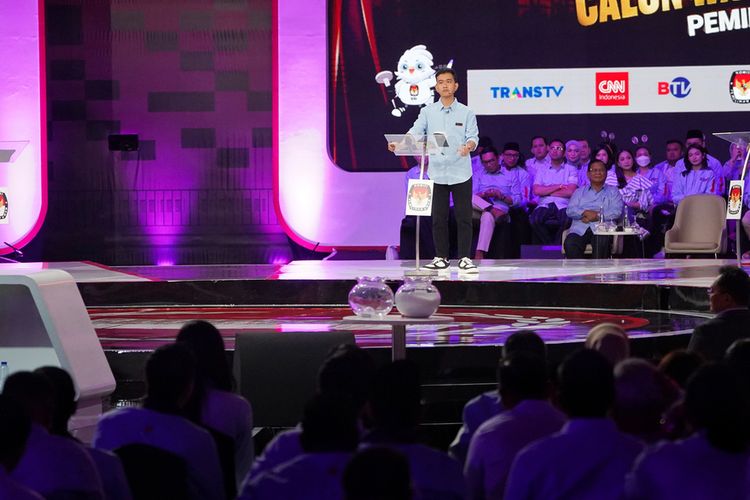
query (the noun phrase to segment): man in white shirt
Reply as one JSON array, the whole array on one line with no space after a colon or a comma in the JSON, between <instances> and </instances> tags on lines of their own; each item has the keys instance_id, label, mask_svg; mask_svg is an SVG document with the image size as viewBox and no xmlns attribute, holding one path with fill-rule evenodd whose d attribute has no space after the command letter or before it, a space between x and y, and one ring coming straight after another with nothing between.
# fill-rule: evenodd
<instances>
[{"instance_id":1,"label":"man in white shirt","mask_svg":"<svg viewBox=\"0 0 750 500\"><path fill-rule=\"evenodd\" d=\"M638 440L619 431L614 423L607 415L614 399L614 380L611 364L597 351L582 349L569 356L561 365L558 375L560 404L570 419L559 432L531 444L518 454L512 465L505 493L506 500L563 498L592 499L616 499L622 496L625 476L644 446Z\"/></svg>"},{"instance_id":2,"label":"man in white shirt","mask_svg":"<svg viewBox=\"0 0 750 500\"><path fill-rule=\"evenodd\" d=\"M578 177L578 171L576 167L565 163L565 148L563 142L557 138L550 142L549 148L550 156L550 165L538 170L534 179L533 190L534 194L539 196L539 203L530 216L530 221L535 241L541 244L549 245L555 242L560 243L562 232L566 227L568 220L565 210L573 193L577 189Z\"/></svg>"},{"instance_id":3,"label":"man in white shirt","mask_svg":"<svg viewBox=\"0 0 750 500\"><path fill-rule=\"evenodd\" d=\"M516 353L503 359L498 368L498 388L503 401L508 410L482 424L472 439L464 471L469 490L469 498L478 500L491 499L502 499L508 474L513 460L519 451L531 442L558 431L565 421L565 416L551 405L547 399L549 387L546 364L543 358L526 353Z\"/></svg>"}]
</instances>

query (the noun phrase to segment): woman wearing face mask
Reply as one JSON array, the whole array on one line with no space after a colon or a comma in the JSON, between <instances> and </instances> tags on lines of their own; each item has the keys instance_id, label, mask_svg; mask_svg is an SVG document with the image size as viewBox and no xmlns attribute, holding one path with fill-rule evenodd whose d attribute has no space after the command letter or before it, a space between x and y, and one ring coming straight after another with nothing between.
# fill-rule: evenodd
<instances>
[{"instance_id":1,"label":"woman wearing face mask","mask_svg":"<svg viewBox=\"0 0 750 500\"><path fill-rule=\"evenodd\" d=\"M665 175L660 169L653 167L650 151L644 146L640 146L635 153L635 161L638 166L637 172L651 182L651 192L654 204L647 214L646 220L640 224L648 229L651 234L644 244L645 256L652 257L664 245L664 234L674 221L675 208L670 198Z\"/></svg>"},{"instance_id":2,"label":"woman wearing face mask","mask_svg":"<svg viewBox=\"0 0 750 500\"><path fill-rule=\"evenodd\" d=\"M672 198L675 205L679 204L681 200L687 196L694 194L708 194L721 195L719 186L714 173L708 166L706 159L707 151L702 146L695 144L688 146L685 154L684 161L687 169L675 175L674 180Z\"/></svg>"}]
</instances>

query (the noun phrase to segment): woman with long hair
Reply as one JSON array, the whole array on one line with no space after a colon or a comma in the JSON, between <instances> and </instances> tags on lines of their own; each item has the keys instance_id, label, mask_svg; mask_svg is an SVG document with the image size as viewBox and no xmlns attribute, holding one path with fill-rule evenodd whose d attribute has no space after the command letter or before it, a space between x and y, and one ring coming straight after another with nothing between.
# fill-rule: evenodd
<instances>
[{"instance_id":1,"label":"woman with long hair","mask_svg":"<svg viewBox=\"0 0 750 500\"><path fill-rule=\"evenodd\" d=\"M675 174L673 188L672 198L675 205L678 205L681 200L687 196L695 194L708 194L721 195L720 189L720 181L716 179L715 173L709 167L707 161L707 150L700 145L694 144L687 146L684 158L685 170Z\"/></svg>"},{"instance_id":2,"label":"woman with long hair","mask_svg":"<svg viewBox=\"0 0 750 500\"><path fill-rule=\"evenodd\" d=\"M218 329L207 321L191 321L182 327L176 338L178 344L184 345L194 354L197 364L196 382L192 397L185 408L188 418L212 431L232 438L234 445L235 480L238 484L244 479L252 463L254 456L252 436L252 411L249 401L234 392L235 382L226 355L223 339Z\"/></svg>"}]
</instances>

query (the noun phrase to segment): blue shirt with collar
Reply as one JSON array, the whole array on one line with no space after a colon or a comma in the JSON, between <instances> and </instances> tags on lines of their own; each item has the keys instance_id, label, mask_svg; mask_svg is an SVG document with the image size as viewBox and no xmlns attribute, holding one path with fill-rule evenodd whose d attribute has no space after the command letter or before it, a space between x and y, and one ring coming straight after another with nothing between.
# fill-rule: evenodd
<instances>
[{"instance_id":1,"label":"blue shirt with collar","mask_svg":"<svg viewBox=\"0 0 750 500\"><path fill-rule=\"evenodd\" d=\"M471 178L472 174L471 159L469 155L462 156L458 153L458 149L470 140L477 144L479 135L476 116L469 108L454 99L453 103L447 107L439 100L422 108L416 120L407 133L416 136L428 135L437 132L445 133L449 146L439 153L430 156L430 178L437 184L450 185L462 183Z\"/></svg>"},{"instance_id":2,"label":"blue shirt with collar","mask_svg":"<svg viewBox=\"0 0 750 500\"><path fill-rule=\"evenodd\" d=\"M605 220L619 219L622 214L623 208L623 202L622 197L617 187L611 186L605 184L598 192L590 185L578 188L573 194L568 205L566 212L568 216L572 221L570 232L580 235L582 235L590 228L594 230L594 225L598 222L590 222L586 223L581 220L584 210L593 210L598 212L602 209Z\"/></svg>"},{"instance_id":3,"label":"blue shirt with collar","mask_svg":"<svg viewBox=\"0 0 750 500\"><path fill-rule=\"evenodd\" d=\"M522 194L519 176L512 173L504 167L500 167L496 172L491 173L484 169L473 177L473 193L477 194L490 189L495 189L504 195L512 197L512 206L517 206L521 204L522 200ZM494 197L489 200L495 207L507 212L509 208L508 204L500 199Z\"/></svg>"}]
</instances>

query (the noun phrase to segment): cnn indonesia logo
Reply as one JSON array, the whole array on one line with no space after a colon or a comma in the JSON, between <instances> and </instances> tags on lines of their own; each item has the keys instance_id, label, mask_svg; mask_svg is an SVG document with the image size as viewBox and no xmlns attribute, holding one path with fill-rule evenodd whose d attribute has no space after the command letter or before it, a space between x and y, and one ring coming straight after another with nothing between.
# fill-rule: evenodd
<instances>
[{"instance_id":1,"label":"cnn indonesia logo","mask_svg":"<svg viewBox=\"0 0 750 500\"><path fill-rule=\"evenodd\" d=\"M629 104L629 77L628 72L596 72L596 106L625 106Z\"/></svg>"},{"instance_id":2,"label":"cnn indonesia logo","mask_svg":"<svg viewBox=\"0 0 750 500\"><path fill-rule=\"evenodd\" d=\"M658 87L658 95L670 95L681 99L687 97L690 93L692 89L691 87L691 83L686 77L676 77L671 82L661 81L657 83Z\"/></svg>"}]
</instances>

